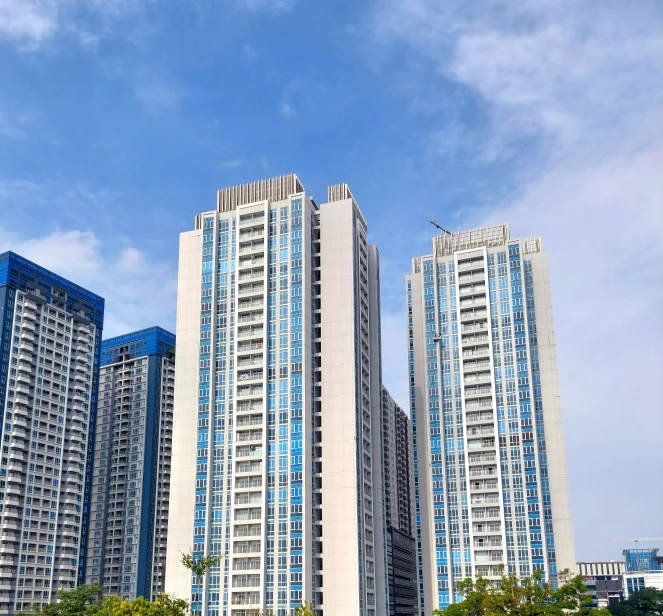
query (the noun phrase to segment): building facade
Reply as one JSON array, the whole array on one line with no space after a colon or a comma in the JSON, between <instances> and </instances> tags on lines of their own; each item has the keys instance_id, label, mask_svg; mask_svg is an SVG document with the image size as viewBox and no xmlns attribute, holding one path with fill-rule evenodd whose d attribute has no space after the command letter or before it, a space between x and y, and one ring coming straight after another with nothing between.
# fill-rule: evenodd
<instances>
[{"instance_id":1,"label":"building facade","mask_svg":"<svg viewBox=\"0 0 663 616\"><path fill-rule=\"evenodd\" d=\"M392 398L386 388L382 387L382 410L383 424L382 435L383 449L382 453L385 508L385 521L387 529L387 564L389 591L389 614L398 616L418 613L418 603L417 554L416 550L414 516L414 482L412 452L412 434L410 420L406 413Z\"/></svg>"},{"instance_id":2,"label":"building facade","mask_svg":"<svg viewBox=\"0 0 663 616\"><path fill-rule=\"evenodd\" d=\"M642 548L638 549L627 549L623 551L625 562L624 586L627 599L634 592L648 588L654 588L659 590L663 590L663 557L658 556L658 548Z\"/></svg>"},{"instance_id":3,"label":"building facade","mask_svg":"<svg viewBox=\"0 0 663 616\"><path fill-rule=\"evenodd\" d=\"M367 225L346 184L329 188L327 203L317 206L294 174L219 191L216 210L196 216L195 230L181 234L179 261L175 406L166 590L191 601L193 613L214 616L253 616L264 610L283 616L304 601L313 603L321 616L376 616L387 611L386 551L382 487L378 259L377 250L367 244ZM193 549L195 555L215 555L221 560L204 579L185 575L178 558Z\"/></svg>"},{"instance_id":4,"label":"building facade","mask_svg":"<svg viewBox=\"0 0 663 616\"><path fill-rule=\"evenodd\" d=\"M624 582L625 562L607 561L609 562L583 562L577 563L577 572L585 578L585 583L592 598L593 602L592 607L599 608L604 608L624 600Z\"/></svg>"},{"instance_id":5,"label":"building facade","mask_svg":"<svg viewBox=\"0 0 663 616\"><path fill-rule=\"evenodd\" d=\"M498 579L502 570L526 577L539 570L551 580L564 568L574 569L575 561L569 502L547 260L538 238L510 240L507 224L439 236L434 239L432 254L414 259L412 273L407 278L410 399L414 439L415 499L421 614L427 616L435 609L463 599L455 590L457 582L472 575Z\"/></svg>"},{"instance_id":6,"label":"building facade","mask_svg":"<svg viewBox=\"0 0 663 616\"><path fill-rule=\"evenodd\" d=\"M0 462L0 612L7 614L31 610L55 600L59 590L74 588L85 565L86 532L89 510L89 483L93 452L100 350L105 300L91 292L11 252L0 255L0 334L2 341L0 360L0 394L2 454Z\"/></svg>"},{"instance_id":7,"label":"building facade","mask_svg":"<svg viewBox=\"0 0 663 616\"><path fill-rule=\"evenodd\" d=\"M175 336L159 327L151 328L104 340L102 345L94 464L91 491L91 507L87 549L86 583L103 585L107 593L129 599L141 596L149 600L164 592L173 416Z\"/></svg>"},{"instance_id":8,"label":"building facade","mask_svg":"<svg viewBox=\"0 0 663 616\"><path fill-rule=\"evenodd\" d=\"M386 388L382 387L383 423L383 443L385 511L385 518L387 527L393 527L410 536L414 536L414 481L412 453L412 435L410 419L405 412L393 399Z\"/></svg>"},{"instance_id":9,"label":"building facade","mask_svg":"<svg viewBox=\"0 0 663 616\"><path fill-rule=\"evenodd\" d=\"M413 536L403 532L394 527L387 527L387 551L389 599L389 616L416 616L419 612L417 569L417 557L416 542Z\"/></svg>"}]
</instances>

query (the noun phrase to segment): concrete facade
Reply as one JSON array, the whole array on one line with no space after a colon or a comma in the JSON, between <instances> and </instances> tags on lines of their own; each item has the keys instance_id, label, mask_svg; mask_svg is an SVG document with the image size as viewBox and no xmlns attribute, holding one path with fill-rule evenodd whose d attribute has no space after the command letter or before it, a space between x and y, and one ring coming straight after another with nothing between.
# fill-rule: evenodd
<instances>
[{"instance_id":1,"label":"concrete facade","mask_svg":"<svg viewBox=\"0 0 663 616\"><path fill-rule=\"evenodd\" d=\"M625 562L609 561L602 562L581 562L577 563L577 572L584 577L585 584L588 589L588 593L592 598L593 603L591 607L600 608L604 608L624 600L625 596L625 584L624 580L625 566Z\"/></svg>"},{"instance_id":2,"label":"concrete facade","mask_svg":"<svg viewBox=\"0 0 663 616\"><path fill-rule=\"evenodd\" d=\"M175 336L160 328L155 327L104 340L102 344L94 466L91 490L91 520L89 524L86 584L101 584L109 594L132 600L140 596L152 601L164 591L168 518L174 379Z\"/></svg>"},{"instance_id":3,"label":"concrete facade","mask_svg":"<svg viewBox=\"0 0 663 616\"><path fill-rule=\"evenodd\" d=\"M384 471L385 515L387 527L393 527L410 536L415 536L414 497L414 471L412 445L412 432L410 419L402 408L393 400L387 389L383 387L382 392L383 426L383 463Z\"/></svg>"},{"instance_id":4,"label":"concrete facade","mask_svg":"<svg viewBox=\"0 0 663 616\"><path fill-rule=\"evenodd\" d=\"M174 431L166 590L191 601L194 614L252 616L265 609L282 616L303 602L312 602L321 616L375 616L388 610L381 459L376 460L381 432L378 268L377 252L367 244L367 226L347 185L330 187L327 203L317 206L294 174L219 191L216 210L197 216L194 231L181 234L178 297ZM180 565L181 552L218 556L220 561L203 580L192 576Z\"/></svg>"},{"instance_id":5,"label":"concrete facade","mask_svg":"<svg viewBox=\"0 0 663 616\"><path fill-rule=\"evenodd\" d=\"M520 576L529 576L538 570L552 580L564 569L576 570L568 491L547 258L538 238L510 240L507 224L439 236L433 240L433 253L413 260L412 274L407 277L410 400L413 429L420 602L421 616L463 599L455 590L457 582L472 575L498 580L502 569Z\"/></svg>"},{"instance_id":6,"label":"concrete facade","mask_svg":"<svg viewBox=\"0 0 663 616\"><path fill-rule=\"evenodd\" d=\"M28 612L56 600L58 591L74 588L84 575L86 554L86 529L89 519L89 487L94 449L96 406L104 299L13 253L0 254L0 332L3 342L0 358L0 398L2 453L0 464L0 613Z\"/></svg>"}]
</instances>

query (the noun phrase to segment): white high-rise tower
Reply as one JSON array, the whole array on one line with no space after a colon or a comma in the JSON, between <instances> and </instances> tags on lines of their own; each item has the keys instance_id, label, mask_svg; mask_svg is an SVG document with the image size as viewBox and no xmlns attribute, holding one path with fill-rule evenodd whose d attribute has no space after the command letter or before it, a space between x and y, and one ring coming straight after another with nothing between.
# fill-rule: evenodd
<instances>
[{"instance_id":1,"label":"white high-rise tower","mask_svg":"<svg viewBox=\"0 0 663 616\"><path fill-rule=\"evenodd\" d=\"M216 210L197 215L194 230L181 235L179 273L173 447L166 590L192 601L194 614L252 616L266 610L282 616L303 602L312 602L324 616L375 616L386 613L385 542L380 445L381 417L378 263L377 250L367 244L367 225L346 184L329 188L328 203L318 207L294 174L219 191ZM204 579L188 576L179 559L192 549L196 555L217 555L221 560Z\"/></svg>"},{"instance_id":2,"label":"white high-rise tower","mask_svg":"<svg viewBox=\"0 0 663 616\"><path fill-rule=\"evenodd\" d=\"M438 236L433 243L433 253L416 259L407 281L410 399L414 438L415 490L421 614L428 616L434 609L462 599L456 591L456 582L474 575L498 580L502 570L520 576L529 576L539 569L549 580L566 568L575 569L574 545L571 524L547 259L538 238L511 240L506 224Z\"/></svg>"}]
</instances>

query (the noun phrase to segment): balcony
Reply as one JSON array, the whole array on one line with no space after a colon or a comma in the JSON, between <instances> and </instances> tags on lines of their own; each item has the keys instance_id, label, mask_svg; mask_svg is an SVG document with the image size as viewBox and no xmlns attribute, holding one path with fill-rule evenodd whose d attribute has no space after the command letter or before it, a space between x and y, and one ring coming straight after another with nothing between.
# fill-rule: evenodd
<instances>
[{"instance_id":1,"label":"balcony","mask_svg":"<svg viewBox=\"0 0 663 616\"><path fill-rule=\"evenodd\" d=\"M257 386L241 386L237 388L237 394L238 398L257 398L263 396L264 390L262 386Z\"/></svg>"},{"instance_id":2,"label":"balcony","mask_svg":"<svg viewBox=\"0 0 663 616\"><path fill-rule=\"evenodd\" d=\"M464 377L463 381L465 385L470 384L490 382L491 378L491 372L479 372L476 374L472 374ZM465 372L479 370L490 367L490 362L485 363L476 363L469 365L463 365Z\"/></svg>"},{"instance_id":3,"label":"balcony","mask_svg":"<svg viewBox=\"0 0 663 616\"><path fill-rule=\"evenodd\" d=\"M492 397L491 399L483 399L466 402L465 407L466 411L471 411L479 409L488 409L488 408L492 409L493 405Z\"/></svg>"},{"instance_id":4,"label":"balcony","mask_svg":"<svg viewBox=\"0 0 663 616\"><path fill-rule=\"evenodd\" d=\"M234 542L233 549L234 554L257 553L261 552L261 541L242 541L240 542Z\"/></svg>"},{"instance_id":5,"label":"balcony","mask_svg":"<svg viewBox=\"0 0 663 616\"><path fill-rule=\"evenodd\" d=\"M496 562L502 562L504 558L503 557L503 551L489 551L484 552L475 552L475 563Z\"/></svg>"},{"instance_id":6,"label":"balcony","mask_svg":"<svg viewBox=\"0 0 663 616\"><path fill-rule=\"evenodd\" d=\"M470 387L466 386L465 391L465 398L475 397L485 395L490 395L492 389L490 385L484 385L482 386L476 386Z\"/></svg>"},{"instance_id":7,"label":"balcony","mask_svg":"<svg viewBox=\"0 0 663 616\"><path fill-rule=\"evenodd\" d=\"M237 432L237 442L258 441L262 441L263 437L263 432L261 428L257 430L253 430L247 431Z\"/></svg>"},{"instance_id":8,"label":"balcony","mask_svg":"<svg viewBox=\"0 0 663 616\"><path fill-rule=\"evenodd\" d=\"M483 270L485 266L485 262L482 256L481 258L475 258L470 260L462 261L458 261L458 272L464 272L476 270Z\"/></svg>"},{"instance_id":9,"label":"balcony","mask_svg":"<svg viewBox=\"0 0 663 616\"><path fill-rule=\"evenodd\" d=\"M262 338L264 335L264 328L261 326L256 326L250 327L251 326L238 329L238 338Z\"/></svg>"},{"instance_id":10,"label":"balcony","mask_svg":"<svg viewBox=\"0 0 663 616\"><path fill-rule=\"evenodd\" d=\"M265 274L264 269L260 269L252 270L248 272L243 273L238 275L238 279L239 283L251 280L263 279Z\"/></svg>"},{"instance_id":11,"label":"balcony","mask_svg":"<svg viewBox=\"0 0 663 616\"><path fill-rule=\"evenodd\" d=\"M470 467L469 474L470 477L484 477L486 476L491 477L496 475L496 467Z\"/></svg>"},{"instance_id":12,"label":"balcony","mask_svg":"<svg viewBox=\"0 0 663 616\"><path fill-rule=\"evenodd\" d=\"M492 411L491 412L487 412L477 413L475 412L466 414L466 421L468 425L468 430L474 424L481 422L490 422L492 426L494 418Z\"/></svg>"},{"instance_id":13,"label":"balcony","mask_svg":"<svg viewBox=\"0 0 663 616\"><path fill-rule=\"evenodd\" d=\"M463 351L463 359L470 359L474 357L488 357L490 354L490 347L486 346L477 348L470 351ZM473 342L469 344L477 344Z\"/></svg>"},{"instance_id":14,"label":"balcony","mask_svg":"<svg viewBox=\"0 0 663 616\"><path fill-rule=\"evenodd\" d=\"M233 588L234 588L260 587L260 575L244 575L242 576L233 576L233 583L232 581Z\"/></svg>"},{"instance_id":15,"label":"balcony","mask_svg":"<svg viewBox=\"0 0 663 616\"><path fill-rule=\"evenodd\" d=\"M465 274L459 274L458 279L459 284L476 281L485 281L485 272L478 273L474 273L470 272Z\"/></svg>"},{"instance_id":16,"label":"balcony","mask_svg":"<svg viewBox=\"0 0 663 616\"><path fill-rule=\"evenodd\" d=\"M459 303L461 309L472 306L486 306L486 296L484 295L480 296L462 300ZM474 287L470 286L469 290L475 291ZM485 286L482 286L481 292L485 290ZM463 294L463 290L461 288L461 294Z\"/></svg>"},{"instance_id":17,"label":"balcony","mask_svg":"<svg viewBox=\"0 0 663 616\"><path fill-rule=\"evenodd\" d=\"M239 263L239 268L241 269L249 267L264 265L265 260L263 256L255 256L249 257L240 258Z\"/></svg>"},{"instance_id":18,"label":"balcony","mask_svg":"<svg viewBox=\"0 0 663 616\"><path fill-rule=\"evenodd\" d=\"M236 422L236 427L239 428L247 426L263 425L263 419L262 415L255 415L247 417L248 416L239 417Z\"/></svg>"},{"instance_id":19,"label":"balcony","mask_svg":"<svg viewBox=\"0 0 663 616\"><path fill-rule=\"evenodd\" d=\"M483 439L478 439L468 440L468 450L493 449L495 448L495 438L485 438Z\"/></svg>"},{"instance_id":20,"label":"balcony","mask_svg":"<svg viewBox=\"0 0 663 616\"><path fill-rule=\"evenodd\" d=\"M236 450L236 458L240 458L263 457L263 449L261 445L248 445L244 446L238 446Z\"/></svg>"},{"instance_id":21,"label":"balcony","mask_svg":"<svg viewBox=\"0 0 663 616\"><path fill-rule=\"evenodd\" d=\"M247 254L259 252L264 252L264 241L253 241L239 246L239 254Z\"/></svg>"},{"instance_id":22,"label":"balcony","mask_svg":"<svg viewBox=\"0 0 663 616\"><path fill-rule=\"evenodd\" d=\"M260 370L256 370L241 372L239 373L237 378L238 382L253 381L262 380L264 376L263 369L258 369ZM262 362L259 363L262 364Z\"/></svg>"},{"instance_id":23,"label":"balcony","mask_svg":"<svg viewBox=\"0 0 663 616\"><path fill-rule=\"evenodd\" d=\"M264 315L262 311L258 311L256 312L252 312L247 314L243 314L237 317L237 324L253 323L258 322L262 322L264 318Z\"/></svg>"}]
</instances>

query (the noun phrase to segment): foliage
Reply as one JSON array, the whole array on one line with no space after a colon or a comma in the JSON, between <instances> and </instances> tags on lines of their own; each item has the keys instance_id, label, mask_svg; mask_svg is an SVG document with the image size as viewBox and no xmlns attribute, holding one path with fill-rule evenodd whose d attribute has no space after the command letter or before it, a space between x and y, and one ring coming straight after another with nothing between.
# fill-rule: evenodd
<instances>
[{"instance_id":1,"label":"foliage","mask_svg":"<svg viewBox=\"0 0 663 616\"><path fill-rule=\"evenodd\" d=\"M70 591L61 590L58 594L59 602L45 605L37 612L41 616L189 616L188 604L185 600L173 598L167 595L160 595L155 602L150 602L141 597L134 600L123 600L115 596L102 597L103 588L98 585L82 585L75 589Z\"/></svg>"},{"instance_id":2,"label":"foliage","mask_svg":"<svg viewBox=\"0 0 663 616\"><path fill-rule=\"evenodd\" d=\"M59 602L45 605L38 612L44 616L91 616L96 614L102 601L102 597L103 587L96 585L83 585L71 590L60 590L58 594Z\"/></svg>"},{"instance_id":3,"label":"foliage","mask_svg":"<svg viewBox=\"0 0 663 616\"><path fill-rule=\"evenodd\" d=\"M95 616L185 616L189 613L188 604L185 600L175 598L165 594L157 597L156 602L150 602L145 599L140 597L132 601L128 600L122 600L118 597L114 596L105 598Z\"/></svg>"},{"instance_id":4,"label":"foliage","mask_svg":"<svg viewBox=\"0 0 663 616\"><path fill-rule=\"evenodd\" d=\"M314 604L308 603L304 604L294 609L293 616L315 616L313 605Z\"/></svg>"},{"instance_id":5,"label":"foliage","mask_svg":"<svg viewBox=\"0 0 663 616\"><path fill-rule=\"evenodd\" d=\"M608 610L612 616L633 616L656 615L663 614L663 590L649 588L632 593L628 599L619 603L609 606Z\"/></svg>"},{"instance_id":6,"label":"foliage","mask_svg":"<svg viewBox=\"0 0 663 616\"><path fill-rule=\"evenodd\" d=\"M458 584L458 592L464 596L464 600L445 609L434 611L433 616L542 616L546 615L583 616L610 616L606 610L595 610L591 608L591 598L585 594L587 590L583 582L582 576L573 576L566 570L559 574L559 584L557 589L544 580L541 572L537 571L532 577L521 580L514 575L503 575L500 584L494 584L480 577L476 580L468 579Z\"/></svg>"},{"instance_id":7,"label":"foliage","mask_svg":"<svg viewBox=\"0 0 663 616\"><path fill-rule=\"evenodd\" d=\"M203 577L207 572L210 569L218 563L220 560L217 556L197 557L195 556L193 550L188 554L182 553L181 561L183 565L198 577Z\"/></svg>"}]
</instances>

